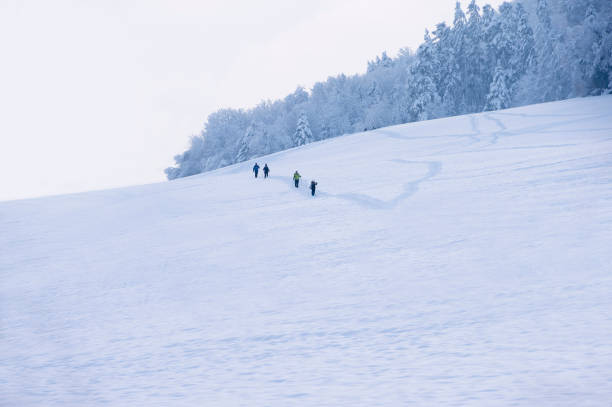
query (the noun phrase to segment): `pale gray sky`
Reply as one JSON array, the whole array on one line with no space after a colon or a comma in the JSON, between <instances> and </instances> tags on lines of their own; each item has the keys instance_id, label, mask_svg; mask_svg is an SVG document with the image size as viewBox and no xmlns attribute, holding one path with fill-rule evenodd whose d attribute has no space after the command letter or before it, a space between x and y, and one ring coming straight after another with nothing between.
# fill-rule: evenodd
<instances>
[{"instance_id":1,"label":"pale gray sky","mask_svg":"<svg viewBox=\"0 0 612 407\"><path fill-rule=\"evenodd\" d=\"M442 21L452 22L455 0L269 0L256 2L232 0L0 0L0 200L14 199L154 182L164 180L163 168L173 164L172 156L186 149L190 135L199 133L208 114L222 107L252 107L261 100L282 98L300 85L307 87L332 75L364 72L368 61L385 50L392 55L405 46L415 49L422 40L424 29ZM501 0L488 2L497 8Z\"/></svg>"}]
</instances>

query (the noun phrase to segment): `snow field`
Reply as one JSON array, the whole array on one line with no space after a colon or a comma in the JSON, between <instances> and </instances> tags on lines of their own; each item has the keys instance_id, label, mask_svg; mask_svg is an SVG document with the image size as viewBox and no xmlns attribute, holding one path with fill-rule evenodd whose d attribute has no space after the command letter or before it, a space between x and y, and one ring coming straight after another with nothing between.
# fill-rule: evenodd
<instances>
[{"instance_id":1,"label":"snow field","mask_svg":"<svg viewBox=\"0 0 612 407\"><path fill-rule=\"evenodd\" d=\"M111 405L115 406L272 405L468 405L609 406L612 399L612 251L612 96L573 100L402 125L332 139L256 159L271 168L270 179L252 178L252 161L172 182L0 204L0 405ZM297 168L303 177L298 191L290 178ZM316 198L310 197L309 180L319 181Z\"/></svg>"}]
</instances>

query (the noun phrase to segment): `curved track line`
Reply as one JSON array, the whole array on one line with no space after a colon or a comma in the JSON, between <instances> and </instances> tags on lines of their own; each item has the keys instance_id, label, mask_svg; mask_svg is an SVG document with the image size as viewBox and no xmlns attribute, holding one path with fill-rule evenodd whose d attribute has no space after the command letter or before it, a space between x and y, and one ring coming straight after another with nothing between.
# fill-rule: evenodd
<instances>
[{"instance_id":1,"label":"curved track line","mask_svg":"<svg viewBox=\"0 0 612 407\"><path fill-rule=\"evenodd\" d=\"M427 165L428 171L426 175L416 180L404 183L403 188L403 192L394 198L387 201L375 198L367 194L353 193L336 194L322 193L323 195L352 202L371 209L391 209L395 207L400 203L416 193L420 184L436 176L440 173L442 166L441 162L437 161L427 161L423 162L417 161L409 161L401 159L394 159L393 162L410 165L414 164Z\"/></svg>"}]
</instances>

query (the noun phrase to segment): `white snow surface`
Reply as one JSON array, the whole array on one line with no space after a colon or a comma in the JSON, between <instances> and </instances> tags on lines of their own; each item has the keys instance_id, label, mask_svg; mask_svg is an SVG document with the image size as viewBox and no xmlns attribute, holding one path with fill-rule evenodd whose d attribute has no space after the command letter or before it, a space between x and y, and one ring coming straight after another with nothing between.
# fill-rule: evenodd
<instances>
[{"instance_id":1,"label":"white snow surface","mask_svg":"<svg viewBox=\"0 0 612 407\"><path fill-rule=\"evenodd\" d=\"M612 406L612 96L577 99L403 125L339 137L257 159L271 167L271 179L252 178L253 161L175 181L128 188L0 203L0 406L362 406L447 405L466 406ZM312 178L319 182L316 198L311 197L306 187ZM297 168L304 177L297 191L290 178Z\"/></svg>"}]
</instances>

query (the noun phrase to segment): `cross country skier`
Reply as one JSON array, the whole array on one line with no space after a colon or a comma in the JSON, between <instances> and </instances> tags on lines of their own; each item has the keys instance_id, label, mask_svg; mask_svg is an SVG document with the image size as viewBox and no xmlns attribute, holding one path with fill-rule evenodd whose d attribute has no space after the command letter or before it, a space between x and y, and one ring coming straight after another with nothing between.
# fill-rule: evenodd
<instances>
[{"instance_id":1,"label":"cross country skier","mask_svg":"<svg viewBox=\"0 0 612 407\"><path fill-rule=\"evenodd\" d=\"M267 178L269 173L269 168L266 163L263 168L264 174L264 178Z\"/></svg>"},{"instance_id":2,"label":"cross country skier","mask_svg":"<svg viewBox=\"0 0 612 407\"><path fill-rule=\"evenodd\" d=\"M255 177L256 178L257 178L259 169L260 168L258 164L256 162L253 168L253 170Z\"/></svg>"},{"instance_id":3,"label":"cross country skier","mask_svg":"<svg viewBox=\"0 0 612 407\"><path fill-rule=\"evenodd\" d=\"M312 196L316 195L315 194L316 186L318 183L313 180L314 181L311 181L310 187Z\"/></svg>"},{"instance_id":4,"label":"cross country skier","mask_svg":"<svg viewBox=\"0 0 612 407\"><path fill-rule=\"evenodd\" d=\"M294 183L296 188L300 187L299 186L299 181L301 177L297 170L296 170L293 176Z\"/></svg>"}]
</instances>

